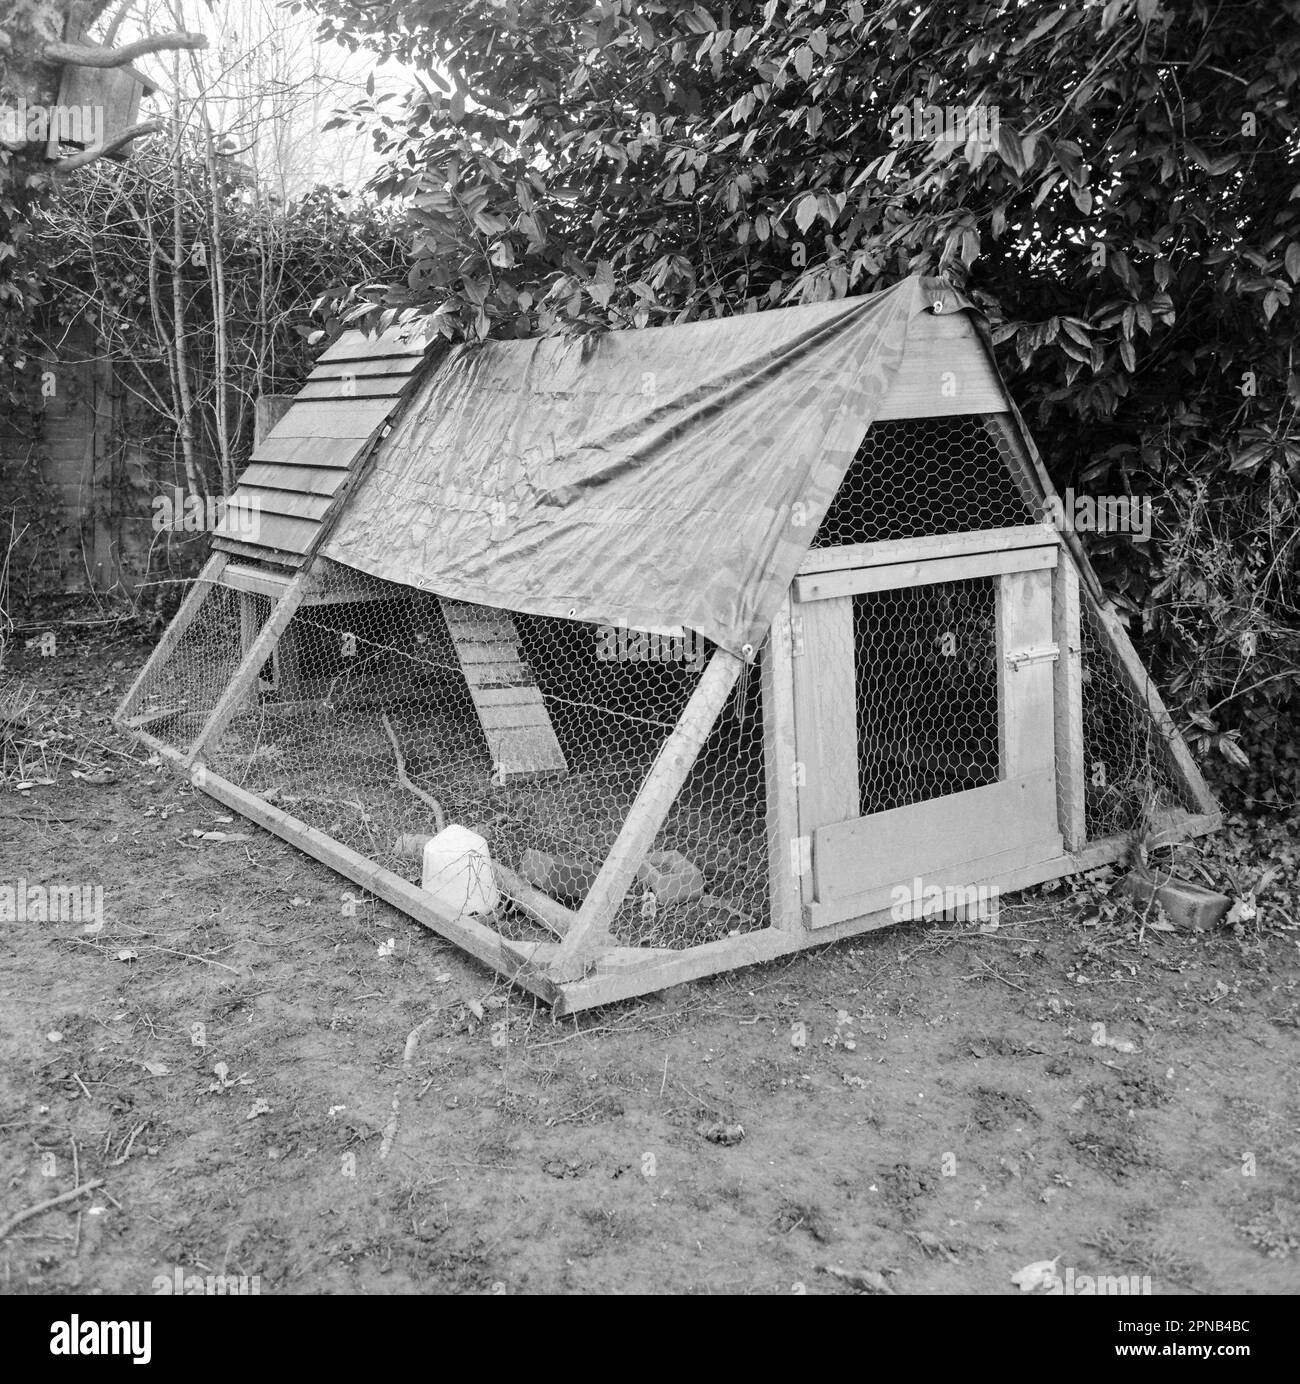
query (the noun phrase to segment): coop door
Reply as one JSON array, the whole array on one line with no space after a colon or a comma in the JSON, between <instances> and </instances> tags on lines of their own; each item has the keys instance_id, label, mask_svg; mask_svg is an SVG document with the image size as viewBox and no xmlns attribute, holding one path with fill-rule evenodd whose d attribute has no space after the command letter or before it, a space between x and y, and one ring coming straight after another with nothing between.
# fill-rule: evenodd
<instances>
[{"instance_id":1,"label":"coop door","mask_svg":"<svg viewBox=\"0 0 1300 1384\"><path fill-rule=\"evenodd\" d=\"M938 889L966 886L1061 854L1054 765L1054 665L1052 583L1059 550L1055 536L1035 526L1018 534L1019 547L930 557L937 550L976 546L979 534L821 551L795 583L795 708L802 896L806 921L814 928L894 907L902 918L929 912Z\"/></svg>"}]
</instances>

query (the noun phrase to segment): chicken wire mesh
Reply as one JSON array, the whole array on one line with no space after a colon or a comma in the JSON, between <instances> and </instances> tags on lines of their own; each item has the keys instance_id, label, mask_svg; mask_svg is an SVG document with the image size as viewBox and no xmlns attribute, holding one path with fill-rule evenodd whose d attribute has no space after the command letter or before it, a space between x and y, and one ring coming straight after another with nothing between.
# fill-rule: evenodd
<instances>
[{"instance_id":1,"label":"chicken wire mesh","mask_svg":"<svg viewBox=\"0 0 1300 1384\"><path fill-rule=\"evenodd\" d=\"M1001 772L995 583L986 578L853 596L853 617L860 812L866 815L997 782ZM1042 506L1019 478L1021 461L1005 419L980 415L879 421L869 430L812 542L813 549L1028 525L1041 522ZM1174 769L1166 740L1125 678L1087 598L1081 616L1086 834L1089 841L1133 832L1167 806L1195 809L1193 798ZM1066 745L1057 744L1057 771L1063 774Z\"/></svg>"},{"instance_id":2,"label":"chicken wire mesh","mask_svg":"<svg viewBox=\"0 0 1300 1384\"><path fill-rule=\"evenodd\" d=\"M262 594L239 592L200 580L202 593L194 619L188 624L168 658L154 663L124 712L126 723L186 752L198 739L242 660L270 614L271 600Z\"/></svg>"},{"instance_id":3,"label":"chicken wire mesh","mask_svg":"<svg viewBox=\"0 0 1300 1384\"><path fill-rule=\"evenodd\" d=\"M715 648L689 631L642 632L466 605L319 560L312 569L314 589L289 621L220 735L199 746L214 709L275 606L269 598L208 583L194 618L166 657L155 662L123 714L127 724L206 761L213 770L410 881L420 880L419 840L453 822L485 836L493 862L576 910L611 849L651 765L676 725ZM996 579L982 577L853 595L833 655L851 660L854 707L845 742L857 758L857 802L850 768L844 812L865 816L996 783L1003 774ZM610 936L622 945L685 947L770 925L765 736L789 732L765 727L760 686L765 647L728 698L651 848L653 865L676 868L679 885L666 893L654 871L641 873L611 922ZM871 429L813 542L815 548L1034 523L997 429L978 416L878 423ZM1086 594L1081 604L1085 821L1088 842L1137 830L1162 806L1195 807L1143 699L1132 690ZM550 934L508 906L491 920L507 938L543 940ZM829 766L808 764L810 781Z\"/></svg>"},{"instance_id":4,"label":"chicken wire mesh","mask_svg":"<svg viewBox=\"0 0 1300 1384\"><path fill-rule=\"evenodd\" d=\"M1123 673L1089 597L1081 602L1080 641L1081 650L1084 766L1084 810L1086 834L1090 841L1117 835L1141 832L1161 810L1176 807L1192 812L1198 811L1195 799L1174 766L1167 739Z\"/></svg>"},{"instance_id":5,"label":"chicken wire mesh","mask_svg":"<svg viewBox=\"0 0 1300 1384\"><path fill-rule=\"evenodd\" d=\"M534 617L455 602L321 562L318 588L291 618L256 683L218 739L205 745L200 756L212 770L410 880L421 875L417 839L455 822L487 839L492 860L576 910L613 844L647 772L672 730L714 649L702 637L680 632L645 633L575 621ZM638 879L611 924L611 936L624 945L687 946L768 924L761 709L757 667L733 691L651 849L679 854L672 889L650 873ZM523 915L501 910L495 920L504 936L520 939L549 936ZM164 676L194 681L197 640L178 646ZM217 691L233 671L230 647L219 662L210 648L204 677ZM221 592L229 636L237 630L238 593Z\"/></svg>"},{"instance_id":6,"label":"chicken wire mesh","mask_svg":"<svg viewBox=\"0 0 1300 1384\"><path fill-rule=\"evenodd\" d=\"M983 415L960 415L951 417L898 419L877 422L869 429L813 540L813 548L901 539L1032 524L1038 519L1016 480L996 429L986 424Z\"/></svg>"},{"instance_id":7,"label":"chicken wire mesh","mask_svg":"<svg viewBox=\"0 0 1300 1384\"><path fill-rule=\"evenodd\" d=\"M856 693L860 813L867 815L994 783L999 777L999 678L997 662L996 585L990 578L974 579L855 595L852 601Z\"/></svg>"},{"instance_id":8,"label":"chicken wire mesh","mask_svg":"<svg viewBox=\"0 0 1300 1384\"><path fill-rule=\"evenodd\" d=\"M829 661L852 658L856 729L858 814L867 816L994 784L1006 776L1001 751L1007 729L1004 695L1008 670L999 666L997 578L982 577L852 595L852 630L828 623L814 628ZM1082 600L1080 630L1083 746L1084 824L1088 843L1141 831L1168 808L1197 811L1194 798L1173 763L1168 741L1122 670L1089 599ZM1063 738L1054 745L1057 780L1066 778L1068 745ZM833 762L808 764L809 779L839 775Z\"/></svg>"}]
</instances>

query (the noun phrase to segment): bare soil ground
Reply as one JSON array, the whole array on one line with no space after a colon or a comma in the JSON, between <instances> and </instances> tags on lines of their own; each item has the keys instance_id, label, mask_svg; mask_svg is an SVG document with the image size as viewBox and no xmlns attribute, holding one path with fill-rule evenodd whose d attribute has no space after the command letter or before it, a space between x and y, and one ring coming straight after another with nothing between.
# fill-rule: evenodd
<instances>
[{"instance_id":1,"label":"bare soil ground","mask_svg":"<svg viewBox=\"0 0 1300 1384\"><path fill-rule=\"evenodd\" d=\"M189 787L111 728L110 714L147 651L141 640L109 641L68 630L51 659L21 650L0 678L35 690L22 745L11 740L0 796L0 883L103 885L104 922L0 922L0 1220L95 1178L103 1186L19 1224L0 1240L0 1293L147 1292L175 1272L257 1276L261 1292L1016 1293L1010 1276L1027 1263L1059 1257L1059 1273L1149 1276L1153 1293L1292 1292L1300 1285L1300 939L1295 809L1233 824L1217 840L1178 853L1237 894L1273 867L1253 916L1213 935L1156 931L1111 898L1104 878L1006 900L997 932L917 924L559 1022L405 917L374 901L349 902L347 883ZM405 1075L407 1035L423 1025Z\"/></svg>"}]
</instances>

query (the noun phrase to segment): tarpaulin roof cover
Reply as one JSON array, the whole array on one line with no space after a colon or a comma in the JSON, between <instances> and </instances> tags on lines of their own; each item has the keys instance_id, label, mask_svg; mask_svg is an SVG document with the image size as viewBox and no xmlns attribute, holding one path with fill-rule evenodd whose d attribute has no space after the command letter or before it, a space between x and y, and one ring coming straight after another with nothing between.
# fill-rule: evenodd
<instances>
[{"instance_id":1,"label":"tarpaulin roof cover","mask_svg":"<svg viewBox=\"0 0 1300 1384\"><path fill-rule=\"evenodd\" d=\"M686 626L736 654L756 650L905 355L910 320L942 299L944 312L969 306L948 287L914 277L874 296L650 329L455 347L422 387L375 456L321 551L325 556L369 574L467 602L638 629Z\"/></svg>"}]
</instances>

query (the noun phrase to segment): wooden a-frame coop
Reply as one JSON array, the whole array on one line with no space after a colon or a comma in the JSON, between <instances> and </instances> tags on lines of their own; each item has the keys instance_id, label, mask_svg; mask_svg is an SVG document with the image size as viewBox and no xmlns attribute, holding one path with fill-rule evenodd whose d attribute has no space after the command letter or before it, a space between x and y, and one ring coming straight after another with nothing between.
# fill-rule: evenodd
<instances>
[{"instance_id":1,"label":"wooden a-frame coop","mask_svg":"<svg viewBox=\"0 0 1300 1384\"><path fill-rule=\"evenodd\" d=\"M1051 485L993 363L982 320L943 282L912 278L874 297L605 336L460 346L431 361L418 326L344 337L327 351L287 414L257 448L207 564L119 711L119 721L210 793L565 1013L767 959L934 911L938 899L1017 889L1121 859L1135 833L1168 841L1215 829L1218 809L1072 534L1045 522ZM500 899L490 913L455 913L422 888L408 845L454 822L484 837Z\"/></svg>"}]
</instances>

